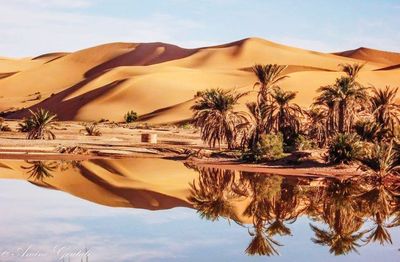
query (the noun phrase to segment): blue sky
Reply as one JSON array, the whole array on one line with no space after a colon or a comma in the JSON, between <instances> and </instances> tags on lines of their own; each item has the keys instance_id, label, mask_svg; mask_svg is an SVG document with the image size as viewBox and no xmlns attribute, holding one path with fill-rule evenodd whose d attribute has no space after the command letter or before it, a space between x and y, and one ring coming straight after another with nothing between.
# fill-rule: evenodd
<instances>
[{"instance_id":1,"label":"blue sky","mask_svg":"<svg viewBox=\"0 0 400 262\"><path fill-rule=\"evenodd\" d=\"M255 0L138 0L0 0L0 14L1 18L0 29L0 56L16 57L37 55L55 51L72 51L103 43L120 41L131 42L142 42L163 41L186 47L195 47L225 43L247 37L256 36L280 43L318 51L329 52L356 48L362 46L400 52L400 31L397 27L400 23L400 0L372 0L322 1L310 0L306 1L288 0L277 1Z\"/></svg>"}]
</instances>

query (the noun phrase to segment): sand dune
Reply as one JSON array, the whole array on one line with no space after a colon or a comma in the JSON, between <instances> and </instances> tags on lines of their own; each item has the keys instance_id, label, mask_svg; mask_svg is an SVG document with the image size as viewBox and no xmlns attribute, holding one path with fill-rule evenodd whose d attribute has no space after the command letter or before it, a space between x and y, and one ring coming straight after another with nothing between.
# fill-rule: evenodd
<instances>
[{"instance_id":1,"label":"sand dune","mask_svg":"<svg viewBox=\"0 0 400 262\"><path fill-rule=\"evenodd\" d=\"M250 91L256 79L249 69L256 63L274 63L288 65L286 73L291 77L281 82L282 88L298 91L298 97L296 102L305 107L310 104L317 88L330 83L339 75L337 64L369 61L361 73L360 81L365 84L379 87L387 85L400 86L399 72L390 66L400 63L400 54L369 49L365 49L343 52L338 55L322 53L290 47L257 38L248 38L239 41L217 46L188 49L165 43L114 43L102 45L70 53L55 53L47 54L30 59L0 59L0 87L2 91L0 98L0 110L17 111L7 116L11 118L19 118L24 116L29 108L45 107L58 114L60 120L98 120L103 118L120 121L128 110L135 110L142 116L142 121L153 123L178 122L191 117L190 107L193 102L193 96L197 91L209 88L233 88ZM38 99L32 99L32 94L39 93ZM251 95L242 100L246 102L252 99Z\"/></svg>"},{"instance_id":2,"label":"sand dune","mask_svg":"<svg viewBox=\"0 0 400 262\"><path fill-rule=\"evenodd\" d=\"M373 49L363 47L359 47L361 48L335 53L337 55L367 61L365 62L379 63L383 65L390 66L397 64L400 64L400 53L399 53L384 51Z\"/></svg>"}]
</instances>

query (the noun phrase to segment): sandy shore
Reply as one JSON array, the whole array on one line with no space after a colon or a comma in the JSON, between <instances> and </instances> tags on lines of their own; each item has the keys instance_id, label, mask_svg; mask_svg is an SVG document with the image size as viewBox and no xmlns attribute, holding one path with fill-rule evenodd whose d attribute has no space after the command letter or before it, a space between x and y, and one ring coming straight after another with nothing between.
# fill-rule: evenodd
<instances>
[{"instance_id":1,"label":"sandy shore","mask_svg":"<svg viewBox=\"0 0 400 262\"><path fill-rule=\"evenodd\" d=\"M233 156L216 151L212 151L201 140L198 132L194 129L190 129L173 126L168 126L148 128L143 128L133 125L110 123L102 123L98 126L103 135L99 136L87 136L84 132L84 122L57 122L53 130L56 135L56 140L26 140L26 134L17 131L19 121L6 121L13 131L9 132L0 132L0 159L61 160L83 160L101 158L135 158L139 157L152 158L162 158L188 162L204 166L217 166L223 168L245 171L286 175L309 176L338 176L343 177L355 175L360 173L355 166L329 166L324 164L322 159L316 159L293 165L282 162L275 162L259 164L244 163ZM158 144L141 143L141 137L143 133L158 134Z\"/></svg>"}]
</instances>

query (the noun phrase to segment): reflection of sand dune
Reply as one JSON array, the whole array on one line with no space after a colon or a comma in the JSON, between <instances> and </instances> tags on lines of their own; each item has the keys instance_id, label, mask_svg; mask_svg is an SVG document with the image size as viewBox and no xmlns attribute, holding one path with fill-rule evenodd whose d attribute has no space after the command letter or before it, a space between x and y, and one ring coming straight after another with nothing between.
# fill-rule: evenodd
<instances>
[{"instance_id":1,"label":"reflection of sand dune","mask_svg":"<svg viewBox=\"0 0 400 262\"><path fill-rule=\"evenodd\" d=\"M57 169L49 173L53 176L46 177L42 180L31 177L26 168L33 164L22 161L3 161L0 164L0 178L25 179L38 186L47 188L60 190L95 203L116 207L126 207L141 208L151 210L156 210L177 207L190 206L187 200L189 192L189 184L194 178L196 173L185 168L182 163L157 159L128 159L124 160L97 160L84 162L80 165L73 166L59 165Z\"/></svg>"},{"instance_id":2,"label":"reflection of sand dune","mask_svg":"<svg viewBox=\"0 0 400 262\"><path fill-rule=\"evenodd\" d=\"M376 70L400 63L399 54L369 49L363 49L344 52L339 55L320 53L281 45L258 38L248 38L223 45L191 49L186 49L173 45L162 43L114 43L102 45L70 53L55 53L47 54L31 59L0 59L0 86L2 93L0 100L0 110L14 108L45 107L59 114L59 119L95 120L106 118L119 121L127 111L133 109L141 115L147 115L142 121L151 122L174 122L184 120L192 114L189 109L195 92L209 88L240 88L244 90L251 90L255 79L249 68L256 63L274 63L288 65L287 74L291 77L281 83L284 88L298 91L297 103L303 106L308 106L318 87L331 83L339 75L338 64L368 61L360 77L360 81L365 84L380 86L400 86L400 78L395 70ZM41 92L41 99L27 102L29 94ZM25 112L17 112L9 117L22 117ZM243 102L252 98L248 97Z\"/></svg>"}]
</instances>

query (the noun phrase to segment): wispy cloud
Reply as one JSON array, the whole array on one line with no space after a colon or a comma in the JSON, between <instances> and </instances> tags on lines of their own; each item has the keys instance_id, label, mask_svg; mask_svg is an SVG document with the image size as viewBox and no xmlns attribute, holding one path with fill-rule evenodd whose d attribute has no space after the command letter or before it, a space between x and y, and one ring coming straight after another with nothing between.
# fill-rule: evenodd
<instances>
[{"instance_id":1,"label":"wispy cloud","mask_svg":"<svg viewBox=\"0 0 400 262\"><path fill-rule=\"evenodd\" d=\"M93 15L62 9L54 9L54 7L84 7L91 4L90 2L76 0L72 1L46 1L30 0L30 4L25 5L25 1L16 1L11 4L5 1L1 4L0 15L2 19L0 26L0 34L2 38L0 45L0 54L4 56L30 56L55 51L71 51L104 43L121 41L132 42L136 41L141 42L161 41L170 42L177 42L183 32L200 27L200 23L191 20L176 18L170 15L160 14L153 14L145 19L125 18L100 15ZM47 4L41 8L31 3L44 2Z\"/></svg>"}]
</instances>

